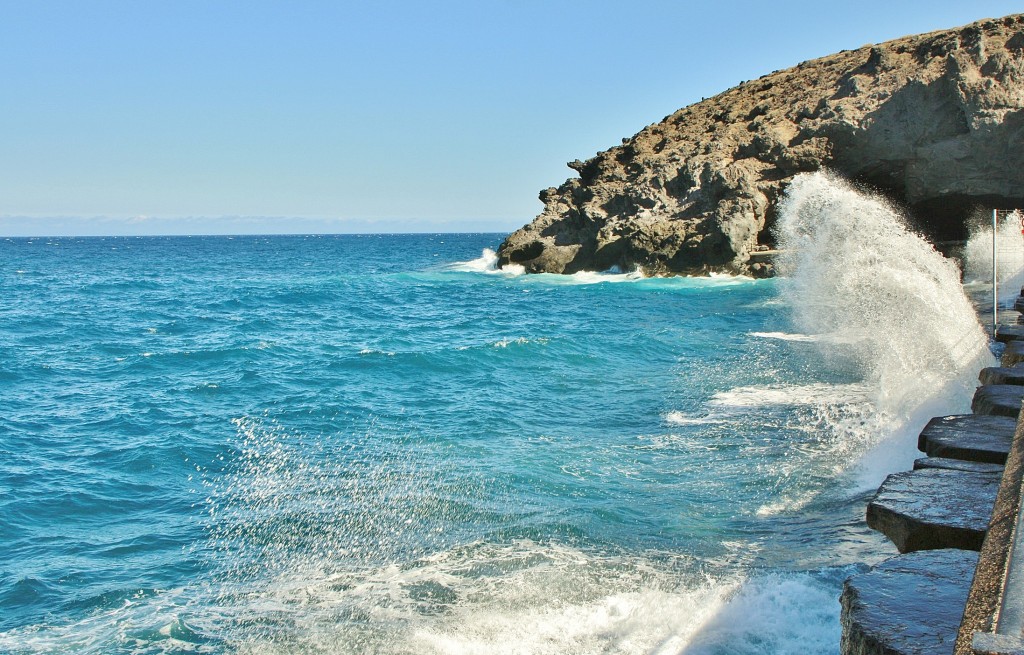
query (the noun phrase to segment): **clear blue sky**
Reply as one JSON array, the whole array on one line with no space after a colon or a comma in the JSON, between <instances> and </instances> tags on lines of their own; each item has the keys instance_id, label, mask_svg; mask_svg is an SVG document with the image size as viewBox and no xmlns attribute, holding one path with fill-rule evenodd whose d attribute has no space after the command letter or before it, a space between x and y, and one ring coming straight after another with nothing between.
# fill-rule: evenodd
<instances>
[{"instance_id":1,"label":"clear blue sky","mask_svg":"<svg viewBox=\"0 0 1024 655\"><path fill-rule=\"evenodd\" d=\"M536 193L573 175L564 162L592 156L678 109L748 79L842 49L1024 10L1019 2L991 0L877 1L846 2L521 0L420 2L361 2L172 0L0 0L0 235L418 231L511 231L530 220L541 208Z\"/></svg>"}]
</instances>

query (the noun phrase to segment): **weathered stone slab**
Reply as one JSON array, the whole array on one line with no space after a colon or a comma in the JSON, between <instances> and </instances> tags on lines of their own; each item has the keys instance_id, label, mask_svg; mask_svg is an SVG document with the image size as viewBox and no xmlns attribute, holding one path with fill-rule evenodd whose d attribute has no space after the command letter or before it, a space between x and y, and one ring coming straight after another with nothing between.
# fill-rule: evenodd
<instances>
[{"instance_id":1,"label":"weathered stone slab","mask_svg":"<svg viewBox=\"0 0 1024 655\"><path fill-rule=\"evenodd\" d=\"M999 325L996 327L995 336L996 341L1006 343L1012 341L1024 339L1024 325L1018 324L1013 325Z\"/></svg>"},{"instance_id":2,"label":"weathered stone slab","mask_svg":"<svg viewBox=\"0 0 1024 655\"><path fill-rule=\"evenodd\" d=\"M1003 470L1003 466L999 464L983 462L967 461L956 459L937 457L927 457L915 460L913 468L915 470L933 468L966 471L980 473L996 473L1001 474Z\"/></svg>"},{"instance_id":3,"label":"weathered stone slab","mask_svg":"<svg viewBox=\"0 0 1024 655\"><path fill-rule=\"evenodd\" d=\"M1013 365L1024 361L1024 341L1012 341L1007 343L1001 357L1001 365L1005 367L1013 366Z\"/></svg>"},{"instance_id":4,"label":"weathered stone slab","mask_svg":"<svg viewBox=\"0 0 1024 655\"><path fill-rule=\"evenodd\" d=\"M971 414L939 417L933 418L920 433L918 448L930 457L939 457L1001 464L1005 463L1013 438L1017 421L1009 417Z\"/></svg>"},{"instance_id":5,"label":"weathered stone slab","mask_svg":"<svg viewBox=\"0 0 1024 655\"><path fill-rule=\"evenodd\" d=\"M841 598L841 621L842 625L841 654L846 655L949 655L952 651L978 555L968 551L946 549L911 553L890 559L861 574L852 576L845 582Z\"/></svg>"},{"instance_id":6,"label":"weathered stone slab","mask_svg":"<svg viewBox=\"0 0 1024 655\"><path fill-rule=\"evenodd\" d=\"M1024 655L1024 640L1017 636L978 632L973 635L972 644L973 655Z\"/></svg>"},{"instance_id":7,"label":"weathered stone slab","mask_svg":"<svg viewBox=\"0 0 1024 655\"><path fill-rule=\"evenodd\" d=\"M991 514L1001 475L994 473L981 473L933 468L894 473L887 477L867 508L867 522L870 527L883 533L894 543L900 552L947 548L958 548L968 550L980 550Z\"/></svg>"},{"instance_id":8,"label":"weathered stone slab","mask_svg":"<svg viewBox=\"0 0 1024 655\"><path fill-rule=\"evenodd\" d=\"M979 375L979 380L982 385L995 384L1024 385L1024 363L1019 363L1009 367L990 367L982 369Z\"/></svg>"},{"instance_id":9,"label":"weathered stone slab","mask_svg":"<svg viewBox=\"0 0 1024 655\"><path fill-rule=\"evenodd\" d=\"M977 388L972 401L972 411L977 414L1003 416L1010 417L1016 419L1019 415L1024 397L1024 387L1017 385L985 385Z\"/></svg>"}]
</instances>

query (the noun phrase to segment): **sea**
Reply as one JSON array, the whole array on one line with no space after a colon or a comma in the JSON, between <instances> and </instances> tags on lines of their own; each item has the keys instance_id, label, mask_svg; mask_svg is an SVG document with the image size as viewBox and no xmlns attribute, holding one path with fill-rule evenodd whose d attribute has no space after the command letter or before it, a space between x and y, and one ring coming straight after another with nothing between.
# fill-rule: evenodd
<instances>
[{"instance_id":1,"label":"sea","mask_svg":"<svg viewBox=\"0 0 1024 655\"><path fill-rule=\"evenodd\" d=\"M739 276L649 278L631 270L548 275L495 266L500 234L463 234L1 238L0 243L0 652L7 654L688 654L839 653L842 581L897 552L864 522L865 504L886 473L911 467L918 432L930 416L968 411L978 369L995 361L956 262L944 257L902 223L897 209L826 174L797 177L779 211L780 278L757 280Z\"/></svg>"}]
</instances>

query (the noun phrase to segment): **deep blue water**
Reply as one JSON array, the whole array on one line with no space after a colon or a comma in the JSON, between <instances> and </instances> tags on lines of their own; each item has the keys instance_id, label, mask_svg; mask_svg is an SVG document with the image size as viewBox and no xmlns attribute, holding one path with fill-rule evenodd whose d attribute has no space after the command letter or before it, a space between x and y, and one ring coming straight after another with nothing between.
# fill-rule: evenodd
<instances>
[{"instance_id":1,"label":"deep blue water","mask_svg":"<svg viewBox=\"0 0 1024 655\"><path fill-rule=\"evenodd\" d=\"M778 282L731 278L640 279L632 275L522 276L488 270L481 251L499 244L500 234L0 239L0 653L835 653L838 648L838 594L844 576L893 552L861 524L865 492L849 470L875 430L858 370L792 333Z\"/></svg>"}]
</instances>

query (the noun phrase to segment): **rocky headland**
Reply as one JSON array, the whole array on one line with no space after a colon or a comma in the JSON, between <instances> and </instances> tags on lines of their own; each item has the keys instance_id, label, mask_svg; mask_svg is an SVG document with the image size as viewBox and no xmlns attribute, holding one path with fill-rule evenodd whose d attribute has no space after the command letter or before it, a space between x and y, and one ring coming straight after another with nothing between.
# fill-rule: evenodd
<instances>
[{"instance_id":1,"label":"rocky headland","mask_svg":"<svg viewBox=\"0 0 1024 655\"><path fill-rule=\"evenodd\" d=\"M906 208L915 227L933 241L964 239L971 215L980 207L1018 207L1024 205L1024 13L845 51L745 82L717 96L682 109L590 159L568 163L579 175L539 193L545 209L534 221L510 235L498 249L499 265L520 264L529 272L571 273L583 270L642 269L647 275L729 273L772 275L772 267L755 254L772 246L776 203L794 175L825 168L888 195Z\"/></svg>"}]
</instances>

